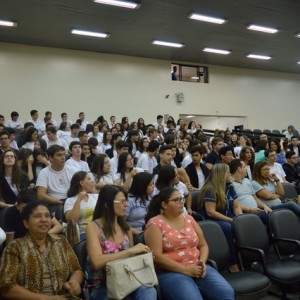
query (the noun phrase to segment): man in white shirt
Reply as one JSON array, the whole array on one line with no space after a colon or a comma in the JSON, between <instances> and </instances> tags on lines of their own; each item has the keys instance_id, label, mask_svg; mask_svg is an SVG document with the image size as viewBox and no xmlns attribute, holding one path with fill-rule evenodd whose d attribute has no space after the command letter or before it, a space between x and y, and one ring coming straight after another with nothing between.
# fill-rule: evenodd
<instances>
[{"instance_id":1,"label":"man in white shirt","mask_svg":"<svg viewBox=\"0 0 300 300\"><path fill-rule=\"evenodd\" d=\"M9 121L6 123L6 127L8 127L12 128L16 130L21 129L23 128L23 124L22 122L18 120L19 116L18 112L14 111L12 112L11 113L11 121Z\"/></svg>"},{"instance_id":2,"label":"man in white shirt","mask_svg":"<svg viewBox=\"0 0 300 300\"><path fill-rule=\"evenodd\" d=\"M40 135L44 134L45 128L44 122L42 122L42 121L38 119L38 111L36 110L31 110L30 114L32 119L28 121L31 122L38 131L39 135Z\"/></svg>"},{"instance_id":3,"label":"man in white shirt","mask_svg":"<svg viewBox=\"0 0 300 300\"><path fill-rule=\"evenodd\" d=\"M68 119L68 117L67 113L63 112L62 114L61 112L61 120L58 124L59 127L62 122L66 122L68 126L66 127L70 128L73 123L72 121Z\"/></svg>"},{"instance_id":4,"label":"man in white shirt","mask_svg":"<svg viewBox=\"0 0 300 300\"><path fill-rule=\"evenodd\" d=\"M71 157L67 160L65 164L74 167L79 171L91 172L90 171L89 167L86 161L81 160L82 149L81 145L79 141L74 141L70 143L69 148L71 155Z\"/></svg>"},{"instance_id":5,"label":"man in white shirt","mask_svg":"<svg viewBox=\"0 0 300 300\"><path fill-rule=\"evenodd\" d=\"M65 141L67 142L68 146L72 143L71 142L75 141L79 141L78 134L80 126L76 123L72 124L70 128L71 130L71 131L70 135L66 135L64 138Z\"/></svg>"},{"instance_id":6,"label":"man in white shirt","mask_svg":"<svg viewBox=\"0 0 300 300\"><path fill-rule=\"evenodd\" d=\"M276 162L277 158L277 152L271 149L267 149L265 152L265 156L267 160L270 169L270 173L275 173L282 184L282 182L288 183L285 177L286 177L286 175L281 165L282 164L280 164Z\"/></svg>"},{"instance_id":7,"label":"man in white shirt","mask_svg":"<svg viewBox=\"0 0 300 300\"><path fill-rule=\"evenodd\" d=\"M86 130L86 126L90 123L89 122L85 120L85 114L84 112L80 112L79 115L79 119L81 120L81 124L80 129L84 131Z\"/></svg>"},{"instance_id":8,"label":"man in white shirt","mask_svg":"<svg viewBox=\"0 0 300 300\"><path fill-rule=\"evenodd\" d=\"M46 133L47 139L45 139L47 144L47 148L48 148L54 145L59 145L66 149L66 153L68 153L68 146L67 142L63 139L59 139L56 133L57 132L54 126L49 126L48 128L47 126Z\"/></svg>"},{"instance_id":9,"label":"man in white shirt","mask_svg":"<svg viewBox=\"0 0 300 300\"><path fill-rule=\"evenodd\" d=\"M48 158L51 165L41 170L38 176L36 184L37 190L37 197L38 199L46 202L52 206L52 211L54 211L57 206L63 204L65 199L67 198L67 192L70 186L70 183L73 176L78 170L72 166L65 165L65 149L61 146L57 145L53 145L47 150Z\"/></svg>"}]
</instances>

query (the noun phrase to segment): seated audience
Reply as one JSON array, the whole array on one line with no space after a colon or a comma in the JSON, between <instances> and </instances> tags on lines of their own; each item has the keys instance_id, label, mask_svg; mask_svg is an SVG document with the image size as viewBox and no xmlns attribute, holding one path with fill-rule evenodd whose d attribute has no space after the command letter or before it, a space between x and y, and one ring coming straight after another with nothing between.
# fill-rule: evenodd
<instances>
[{"instance_id":1,"label":"seated audience","mask_svg":"<svg viewBox=\"0 0 300 300\"><path fill-rule=\"evenodd\" d=\"M30 183L27 175L19 166L17 161L16 154L11 150L6 150L0 157L0 208L12 206L15 204L18 195L20 191L27 188Z\"/></svg>"},{"instance_id":2,"label":"seated audience","mask_svg":"<svg viewBox=\"0 0 300 300\"><path fill-rule=\"evenodd\" d=\"M12 241L4 250L2 263L0 267L0 274L6 274L0 277L0 284L1 296L8 299L65 299L68 297L79 296L81 292L81 284L83 280L83 276L77 258L70 245L63 236L53 235L48 233L51 227L51 215L47 207L43 202L35 201L26 206L22 213L22 219L27 230L27 234L22 238Z\"/></svg>"},{"instance_id":3,"label":"seated audience","mask_svg":"<svg viewBox=\"0 0 300 300\"><path fill-rule=\"evenodd\" d=\"M238 198L233 187L230 183L230 173L229 166L222 163L214 165L204 185L200 191L199 198L199 212L207 218L216 222L220 225L224 232L231 250L231 262L230 271L235 272L239 271L237 264L237 257L236 257L231 225L235 216L242 214L242 210L237 199Z\"/></svg>"},{"instance_id":4,"label":"seated audience","mask_svg":"<svg viewBox=\"0 0 300 300\"><path fill-rule=\"evenodd\" d=\"M126 209L127 222L131 227L134 235L138 235L144 229L145 221L145 216L147 212L153 194L154 188L154 184L153 179L151 174L144 172L142 172L137 174L133 177L132 184L129 190L128 195L128 205Z\"/></svg>"},{"instance_id":5,"label":"seated audience","mask_svg":"<svg viewBox=\"0 0 300 300\"><path fill-rule=\"evenodd\" d=\"M162 299L179 299L183 300L194 299L234 299L234 292L232 288L224 278L214 269L206 264L209 250L201 229L191 216L183 214L184 203L184 199L176 189L168 187L161 190L159 194L153 199L149 207L146 219L147 223L145 233L145 239L146 243L153 252Z\"/></svg>"},{"instance_id":6,"label":"seated audience","mask_svg":"<svg viewBox=\"0 0 300 300\"><path fill-rule=\"evenodd\" d=\"M69 146L69 148L71 156L66 162L66 165L72 166L78 170L79 171L91 172L87 162L82 160L81 159L82 151L82 147L79 141L72 141Z\"/></svg>"},{"instance_id":7,"label":"seated audience","mask_svg":"<svg viewBox=\"0 0 300 300\"><path fill-rule=\"evenodd\" d=\"M107 185L102 188L99 194L98 201L94 213L92 222L88 224L86 229L87 241L88 263L86 273L87 273L86 284L89 288L90 292L91 300L107 300L107 292L104 273L106 263L119 259L142 253L151 252L147 246L140 243L133 247L133 237L131 229L125 220L125 213L128 202L126 195L120 187L112 185ZM153 300L157 298L156 289L142 286L135 291L131 295L133 299Z\"/></svg>"},{"instance_id":8,"label":"seated audience","mask_svg":"<svg viewBox=\"0 0 300 300\"><path fill-rule=\"evenodd\" d=\"M13 240L25 236L26 232L26 229L22 220L21 215L24 209L28 204L33 202L37 200L36 193L33 189L27 189L20 191L18 196L16 204L8 209L5 213L4 218L4 224L3 228L7 236L6 243L7 244ZM62 232L63 228L62 226L55 217L51 217L51 228L48 233L57 234Z\"/></svg>"},{"instance_id":9,"label":"seated audience","mask_svg":"<svg viewBox=\"0 0 300 300\"><path fill-rule=\"evenodd\" d=\"M50 165L41 170L37 179L36 185L37 189L37 195L38 199L46 202L52 206L52 210L56 208L57 205L62 205L67 197L67 192L69 188L71 179L77 171L77 169L71 166L65 165L65 150L62 146L56 145L52 145L47 151L48 157L50 161Z\"/></svg>"},{"instance_id":10,"label":"seated audience","mask_svg":"<svg viewBox=\"0 0 300 300\"><path fill-rule=\"evenodd\" d=\"M284 195L284 190L282 185L279 179L275 173L270 173L270 168L267 162L261 161L254 165L253 180L252 184L257 196L261 199L263 203L269 206L272 210L277 209L284 208L292 210L297 216L300 216L300 206L294 202L290 201L282 203L279 197Z\"/></svg>"},{"instance_id":11,"label":"seated audience","mask_svg":"<svg viewBox=\"0 0 300 300\"><path fill-rule=\"evenodd\" d=\"M192 162L185 169L190 179L191 185L192 185L194 190L200 190L208 176L209 172L209 169L202 163L201 163L203 155L204 155L204 148L201 146L194 146L191 150Z\"/></svg>"},{"instance_id":12,"label":"seated audience","mask_svg":"<svg viewBox=\"0 0 300 300\"><path fill-rule=\"evenodd\" d=\"M70 183L70 187L67 194L68 197L65 202L64 207L64 211L66 218L67 222L71 221L75 224L77 223L79 226L80 236L80 240L85 239L85 230L86 226L92 219L95 207L97 202L98 194L93 194L94 188L95 183L87 172L83 171L77 171L73 176Z\"/></svg>"}]
</instances>

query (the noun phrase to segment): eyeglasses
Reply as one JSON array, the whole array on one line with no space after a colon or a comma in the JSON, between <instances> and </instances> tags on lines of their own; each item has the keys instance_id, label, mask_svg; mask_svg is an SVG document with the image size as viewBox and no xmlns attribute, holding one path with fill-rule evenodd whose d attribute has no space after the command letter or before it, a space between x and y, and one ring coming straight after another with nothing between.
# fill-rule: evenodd
<instances>
[{"instance_id":1,"label":"eyeglasses","mask_svg":"<svg viewBox=\"0 0 300 300\"><path fill-rule=\"evenodd\" d=\"M15 158L15 155L4 155L5 158Z\"/></svg>"},{"instance_id":2,"label":"eyeglasses","mask_svg":"<svg viewBox=\"0 0 300 300\"><path fill-rule=\"evenodd\" d=\"M176 203L176 204L185 203L185 197L181 196L182 197L178 197L173 199L169 199L169 201L172 201Z\"/></svg>"},{"instance_id":3,"label":"eyeglasses","mask_svg":"<svg viewBox=\"0 0 300 300\"><path fill-rule=\"evenodd\" d=\"M113 202L117 204L122 204L123 205L128 204L128 200L126 199L122 199L124 200L114 200Z\"/></svg>"}]
</instances>

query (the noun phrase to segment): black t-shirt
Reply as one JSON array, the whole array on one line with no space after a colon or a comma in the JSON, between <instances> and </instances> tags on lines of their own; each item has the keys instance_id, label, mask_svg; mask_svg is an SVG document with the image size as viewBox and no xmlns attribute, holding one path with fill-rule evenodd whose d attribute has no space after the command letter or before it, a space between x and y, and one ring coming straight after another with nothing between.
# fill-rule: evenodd
<instances>
[{"instance_id":1,"label":"black t-shirt","mask_svg":"<svg viewBox=\"0 0 300 300\"><path fill-rule=\"evenodd\" d=\"M4 216L4 223L3 230L7 233L14 233L14 238L19 238L25 236L27 230L26 229L21 218L21 217L20 213L16 206L11 206L6 212Z\"/></svg>"},{"instance_id":2,"label":"black t-shirt","mask_svg":"<svg viewBox=\"0 0 300 300\"><path fill-rule=\"evenodd\" d=\"M221 161L221 159L219 155L214 152L216 151L212 150L207 156L205 160L205 163L209 163L215 165L213 164L220 163Z\"/></svg>"}]
</instances>

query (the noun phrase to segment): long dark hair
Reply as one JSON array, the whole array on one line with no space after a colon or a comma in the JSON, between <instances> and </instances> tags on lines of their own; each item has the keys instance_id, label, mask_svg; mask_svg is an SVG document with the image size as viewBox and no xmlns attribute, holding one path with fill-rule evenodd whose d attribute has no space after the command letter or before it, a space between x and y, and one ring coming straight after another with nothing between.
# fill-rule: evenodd
<instances>
[{"instance_id":1,"label":"long dark hair","mask_svg":"<svg viewBox=\"0 0 300 300\"><path fill-rule=\"evenodd\" d=\"M133 156L130 153L126 152L122 153L121 153L118 160L118 164L117 173L120 173L120 176L121 182L125 182L126 178L126 164L128 156ZM133 168L132 168L128 171L130 172Z\"/></svg>"},{"instance_id":2,"label":"long dark hair","mask_svg":"<svg viewBox=\"0 0 300 300\"><path fill-rule=\"evenodd\" d=\"M32 127L31 128L30 127L26 133L25 139L25 143L28 142L32 142L32 134L36 132L38 133L38 130L36 128Z\"/></svg>"},{"instance_id":3,"label":"long dark hair","mask_svg":"<svg viewBox=\"0 0 300 300\"><path fill-rule=\"evenodd\" d=\"M112 185L105 185L101 190L99 194L97 203L94 212L93 216L93 220L97 220L97 219L101 218L103 222L102 225L103 232L106 238L113 237L116 232L114 224L115 224L114 200L119 191L124 194L127 199L127 194L120 186ZM126 222L124 217L118 215L117 220L120 227L124 234L128 233L130 226Z\"/></svg>"},{"instance_id":4,"label":"long dark hair","mask_svg":"<svg viewBox=\"0 0 300 300\"><path fill-rule=\"evenodd\" d=\"M68 198L76 196L78 194L79 194L81 187L80 182L84 180L86 177L88 173L84 171L77 171L73 176L70 183L70 187L67 193Z\"/></svg>"},{"instance_id":5,"label":"long dark hair","mask_svg":"<svg viewBox=\"0 0 300 300\"><path fill-rule=\"evenodd\" d=\"M19 191L27 187L29 181L26 173L22 171L18 164L16 155L14 151L12 150L7 150L1 155L0 162L0 176L3 178L5 178L5 170L6 166L4 164L4 158L6 154L6 153L11 152L14 154L15 158L15 163L12 170L12 184L16 186L17 190ZM23 180L26 178L28 180Z\"/></svg>"},{"instance_id":6,"label":"long dark hair","mask_svg":"<svg viewBox=\"0 0 300 300\"><path fill-rule=\"evenodd\" d=\"M104 163L105 158L109 157L105 154L97 154L93 159L92 165L91 167L91 171L95 176L98 181L102 178L101 177L105 175L103 171Z\"/></svg>"},{"instance_id":7,"label":"long dark hair","mask_svg":"<svg viewBox=\"0 0 300 300\"><path fill-rule=\"evenodd\" d=\"M29 149L25 148L21 148L18 153L17 156L18 164L21 160L20 167L23 171L27 173L28 171L28 160L31 154L32 156L33 152L33 151Z\"/></svg>"},{"instance_id":8,"label":"long dark hair","mask_svg":"<svg viewBox=\"0 0 300 300\"><path fill-rule=\"evenodd\" d=\"M147 213L145 217L145 223L147 224L148 221L152 218L158 215L162 212L163 208L162 207L162 202L168 202L172 194L176 191L177 191L175 188L171 187L166 187L161 190L159 194L154 196L149 204Z\"/></svg>"},{"instance_id":9,"label":"long dark hair","mask_svg":"<svg viewBox=\"0 0 300 300\"><path fill-rule=\"evenodd\" d=\"M145 172L141 172L141 173L136 174L133 178L131 186L129 190L129 194L134 197L136 197L136 202L139 198L143 205L145 205L147 200L149 199L147 193L147 188L148 186L151 182L153 178L153 176L149 173Z\"/></svg>"},{"instance_id":10,"label":"long dark hair","mask_svg":"<svg viewBox=\"0 0 300 300\"><path fill-rule=\"evenodd\" d=\"M170 182L176 177L175 168L171 165L167 165L169 166L162 166L159 171L158 176L156 183L156 187L160 190L166 187L170 186Z\"/></svg>"}]
</instances>

